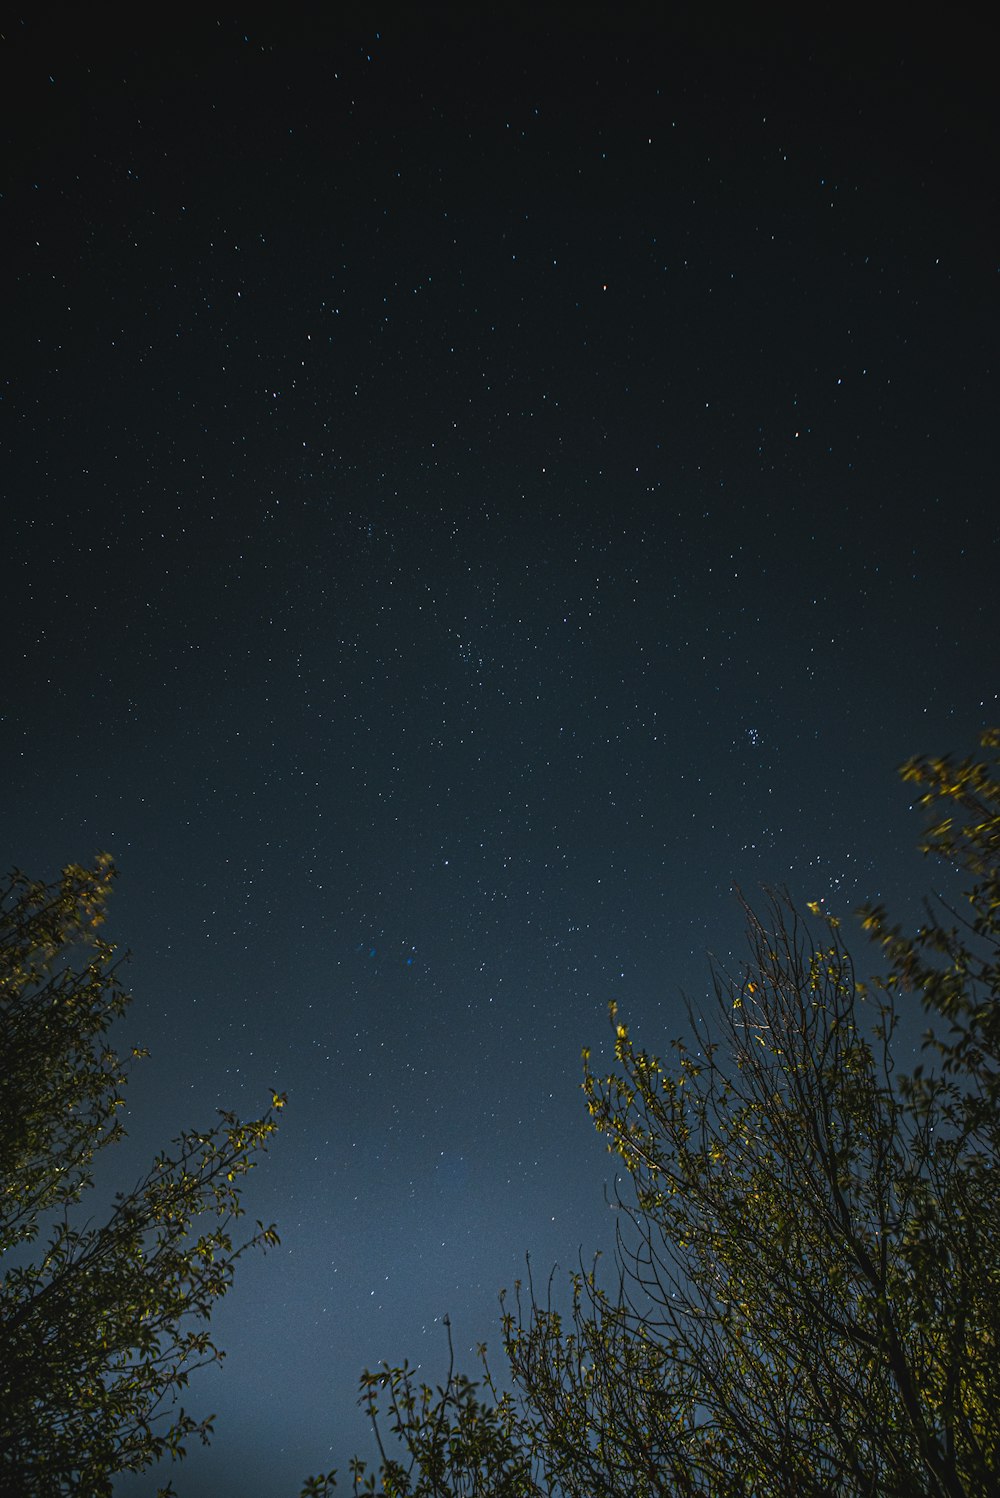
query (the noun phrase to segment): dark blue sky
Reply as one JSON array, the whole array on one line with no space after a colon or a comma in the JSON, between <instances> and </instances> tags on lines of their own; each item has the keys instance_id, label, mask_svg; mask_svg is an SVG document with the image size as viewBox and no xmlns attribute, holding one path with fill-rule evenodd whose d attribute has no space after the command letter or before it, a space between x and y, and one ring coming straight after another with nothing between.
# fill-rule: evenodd
<instances>
[{"instance_id":1,"label":"dark blue sky","mask_svg":"<svg viewBox=\"0 0 1000 1498\"><path fill-rule=\"evenodd\" d=\"M2 776L3 859L41 877L107 848L120 863L113 934L133 951L128 1037L154 1052L132 1082L125 1173L219 1106L260 1112L273 1084L290 1094L279 1140L246 1193L250 1218L278 1219L282 1248L245 1264L214 1323L230 1354L224 1372L193 1381L190 1405L219 1411L216 1440L179 1469L180 1494L269 1498L369 1444L353 1401L358 1372L386 1357L443 1371L447 1311L461 1358L496 1333L496 1291L523 1271L612 1246L603 1186L613 1172L579 1094L581 1046L605 1044L608 999L660 1050L707 991L707 953L740 949L734 887L778 883L844 911L879 895L907 911L933 875L912 851L919 829L894 769L911 752L971 748L978 728L998 719L996 440L995 130L984 65L963 32L785 31L715 22L521 19L505 8L489 23L433 7L407 19L375 8L349 22L194 20L145 44L101 21L34 18L8 28L2 237L5 279Z\"/></svg>"}]
</instances>

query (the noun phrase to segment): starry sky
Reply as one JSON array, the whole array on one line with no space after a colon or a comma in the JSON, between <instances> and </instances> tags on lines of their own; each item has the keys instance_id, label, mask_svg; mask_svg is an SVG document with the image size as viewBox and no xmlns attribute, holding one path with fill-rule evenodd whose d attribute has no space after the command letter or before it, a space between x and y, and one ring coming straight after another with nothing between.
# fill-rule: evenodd
<instances>
[{"instance_id":1,"label":"starry sky","mask_svg":"<svg viewBox=\"0 0 1000 1498\"><path fill-rule=\"evenodd\" d=\"M496 1292L519 1276L613 1245L604 1187L614 1173L579 1093L581 1046L608 1055L607 1003L615 998L639 1039L660 1050L708 993L708 955L740 952L735 887L776 883L845 913L868 897L906 913L931 881L896 765L916 751L967 750L1000 712L996 609L996 124L986 62L959 6L933 35L864 23L742 23L637 5L619 10L375 6L168 22L155 38L42 6L3 30L3 275L0 772L3 861L41 877L107 848L120 866L110 934L132 950L127 1038L153 1051L130 1084L128 1139L115 1168L134 1174L171 1135L227 1106L256 1117L276 1086L290 1096L277 1143L246 1191L249 1216L278 1221L282 1247L246 1262L213 1322L229 1360L192 1382L191 1408L218 1411L217 1438L174 1475L181 1497L292 1495L306 1474L372 1451L354 1396L361 1368L408 1357L435 1378L445 1370L447 1312L463 1366L481 1339L498 1346Z\"/></svg>"}]
</instances>

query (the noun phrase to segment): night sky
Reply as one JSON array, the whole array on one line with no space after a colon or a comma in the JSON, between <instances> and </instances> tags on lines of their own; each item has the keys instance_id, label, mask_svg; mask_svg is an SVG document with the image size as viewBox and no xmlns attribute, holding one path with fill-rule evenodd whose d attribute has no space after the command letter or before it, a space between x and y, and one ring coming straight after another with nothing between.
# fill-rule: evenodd
<instances>
[{"instance_id":1,"label":"night sky","mask_svg":"<svg viewBox=\"0 0 1000 1498\"><path fill-rule=\"evenodd\" d=\"M217 1437L173 1475L182 1498L294 1494L306 1474L372 1451L354 1396L361 1368L408 1357L436 1379L446 1368L445 1313L464 1367L481 1339L499 1350L496 1293L532 1264L540 1275L612 1246L611 1160L585 1115L579 1049L610 1055L610 998L641 1041L660 1051L708 991L708 952L739 953L740 914L732 888L775 883L846 914L867 897L907 914L933 880L896 766L912 752L972 749L979 728L1000 719L997 629L995 96L983 45L957 7L933 34L851 23L783 32L775 22L607 20L583 11L411 8L402 13L362 7L341 20L160 19L152 42L89 11L32 14L3 28L1 256L3 263L0 751L2 862L41 877L106 848L121 867L109 934L132 950L125 1040L152 1048L129 1089L129 1140L114 1163L130 1178L182 1127L210 1124L220 1105L257 1117L276 1086L290 1095L277 1143L246 1189L248 1218L277 1219L282 1247L245 1262L213 1321L228 1362L191 1383L189 1407L218 1412Z\"/></svg>"}]
</instances>

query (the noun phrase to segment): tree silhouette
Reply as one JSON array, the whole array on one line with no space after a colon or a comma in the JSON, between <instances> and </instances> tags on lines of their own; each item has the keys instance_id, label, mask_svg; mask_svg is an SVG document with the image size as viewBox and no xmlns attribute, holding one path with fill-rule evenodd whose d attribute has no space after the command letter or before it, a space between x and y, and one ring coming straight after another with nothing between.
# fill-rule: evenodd
<instances>
[{"instance_id":1,"label":"tree silhouette","mask_svg":"<svg viewBox=\"0 0 1000 1498\"><path fill-rule=\"evenodd\" d=\"M241 1243L234 1240L242 1180L274 1131L281 1096L261 1119L246 1124L227 1112L209 1131L182 1133L134 1188L118 1194L107 1220L98 1227L75 1211L92 1183L93 1160L124 1135L120 1115L128 1068L107 1041L108 1030L129 1007L114 948L98 936L115 871L110 859L102 855L91 870L69 865L54 884L34 882L15 871L0 890L0 1418L0 1490L26 1498L63 1493L110 1494L114 1473L144 1470L162 1455L182 1456L187 1437L209 1438L211 1418L197 1421L176 1404L192 1369L222 1357L206 1329L215 1301L230 1288L236 1262L249 1247L277 1243L276 1229L261 1224Z\"/></svg>"},{"instance_id":2,"label":"tree silhouette","mask_svg":"<svg viewBox=\"0 0 1000 1498\"><path fill-rule=\"evenodd\" d=\"M922 846L972 881L965 910L934 899L919 930L907 936L876 906L861 911L861 924L884 955L880 975L860 981L837 919L773 894L760 916L746 906L748 957L739 972L715 971L712 1016L690 1016L690 1035L672 1042L667 1060L636 1045L613 1005L615 1069L599 1075L584 1051L584 1091L592 1120L626 1170L616 1187L617 1271L605 1285L596 1265L572 1275L566 1316L529 1284L504 1304L503 1329L510 1389L500 1393L486 1365L479 1385L450 1371L441 1389L418 1386L406 1366L364 1375L362 1390L377 1430L387 1419L401 1452L371 1473L355 1461L354 1490L423 1498L478 1494L733 1498L863 1498L966 1498L1000 1492L1000 790L994 762L915 759L902 768L932 821ZM920 1001L931 1020L922 1063L904 1072L898 1055L900 1014ZM315 1495L334 1486L330 1473L306 1486ZM991 731L982 747L1000 748L1000 732Z\"/></svg>"}]
</instances>

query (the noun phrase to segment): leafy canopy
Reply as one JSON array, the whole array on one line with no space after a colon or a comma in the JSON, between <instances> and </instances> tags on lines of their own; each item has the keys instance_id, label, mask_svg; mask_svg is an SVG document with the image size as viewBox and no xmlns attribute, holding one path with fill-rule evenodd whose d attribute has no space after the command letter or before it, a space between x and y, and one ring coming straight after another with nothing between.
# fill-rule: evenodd
<instances>
[{"instance_id":1,"label":"leafy canopy","mask_svg":"<svg viewBox=\"0 0 1000 1498\"><path fill-rule=\"evenodd\" d=\"M995 761L918 758L902 768L932 822L922 845L970 881L964 910L935 899L918 931L905 935L878 906L862 911L862 926L879 945L886 965L878 977L860 980L838 919L772 895L762 916L745 907L749 956L739 972L715 971L711 1017L690 1014L690 1035L672 1042L667 1060L638 1046L612 1006L615 1066L600 1075L585 1050L583 1087L592 1120L625 1170L617 1186L617 1270L607 1286L594 1268L571 1275L568 1313L520 1286L502 1318L509 1390L501 1395L486 1364L479 1384L453 1372L437 1390L418 1384L407 1366L364 1375L361 1390L380 1439L378 1472L353 1463L353 1489L398 1498L509 1494L511 1498L696 1495L718 1498L971 1498L1000 1493L1000 789ZM906 1072L901 1060L900 1016L920 999L931 1021L922 1062ZM387 1457L379 1428L387 1420L400 1454ZM310 1480L306 1493L329 1492L335 1474ZM1000 748L997 731L983 735L984 749Z\"/></svg>"},{"instance_id":2,"label":"leafy canopy","mask_svg":"<svg viewBox=\"0 0 1000 1498\"><path fill-rule=\"evenodd\" d=\"M273 1133L284 1099L276 1094L262 1119L244 1123L225 1111L212 1129L182 1133L133 1188L117 1195L108 1219L98 1226L75 1210L92 1184L95 1158L123 1137L121 1112L130 1063L146 1053L136 1048L125 1063L108 1042L108 1031L128 1008L115 949L99 935L116 869L103 855L90 870L71 864L56 882L45 885L13 872L0 890L0 1304L0 1489L21 1495L110 1494L115 1473L144 1470L163 1455L183 1456L188 1436L209 1437L212 1419L196 1420L176 1403L194 1368L223 1358L206 1329L215 1301L229 1290L237 1260L251 1247L277 1244L276 1229L261 1224L240 1242L235 1237L242 1181Z\"/></svg>"}]
</instances>

